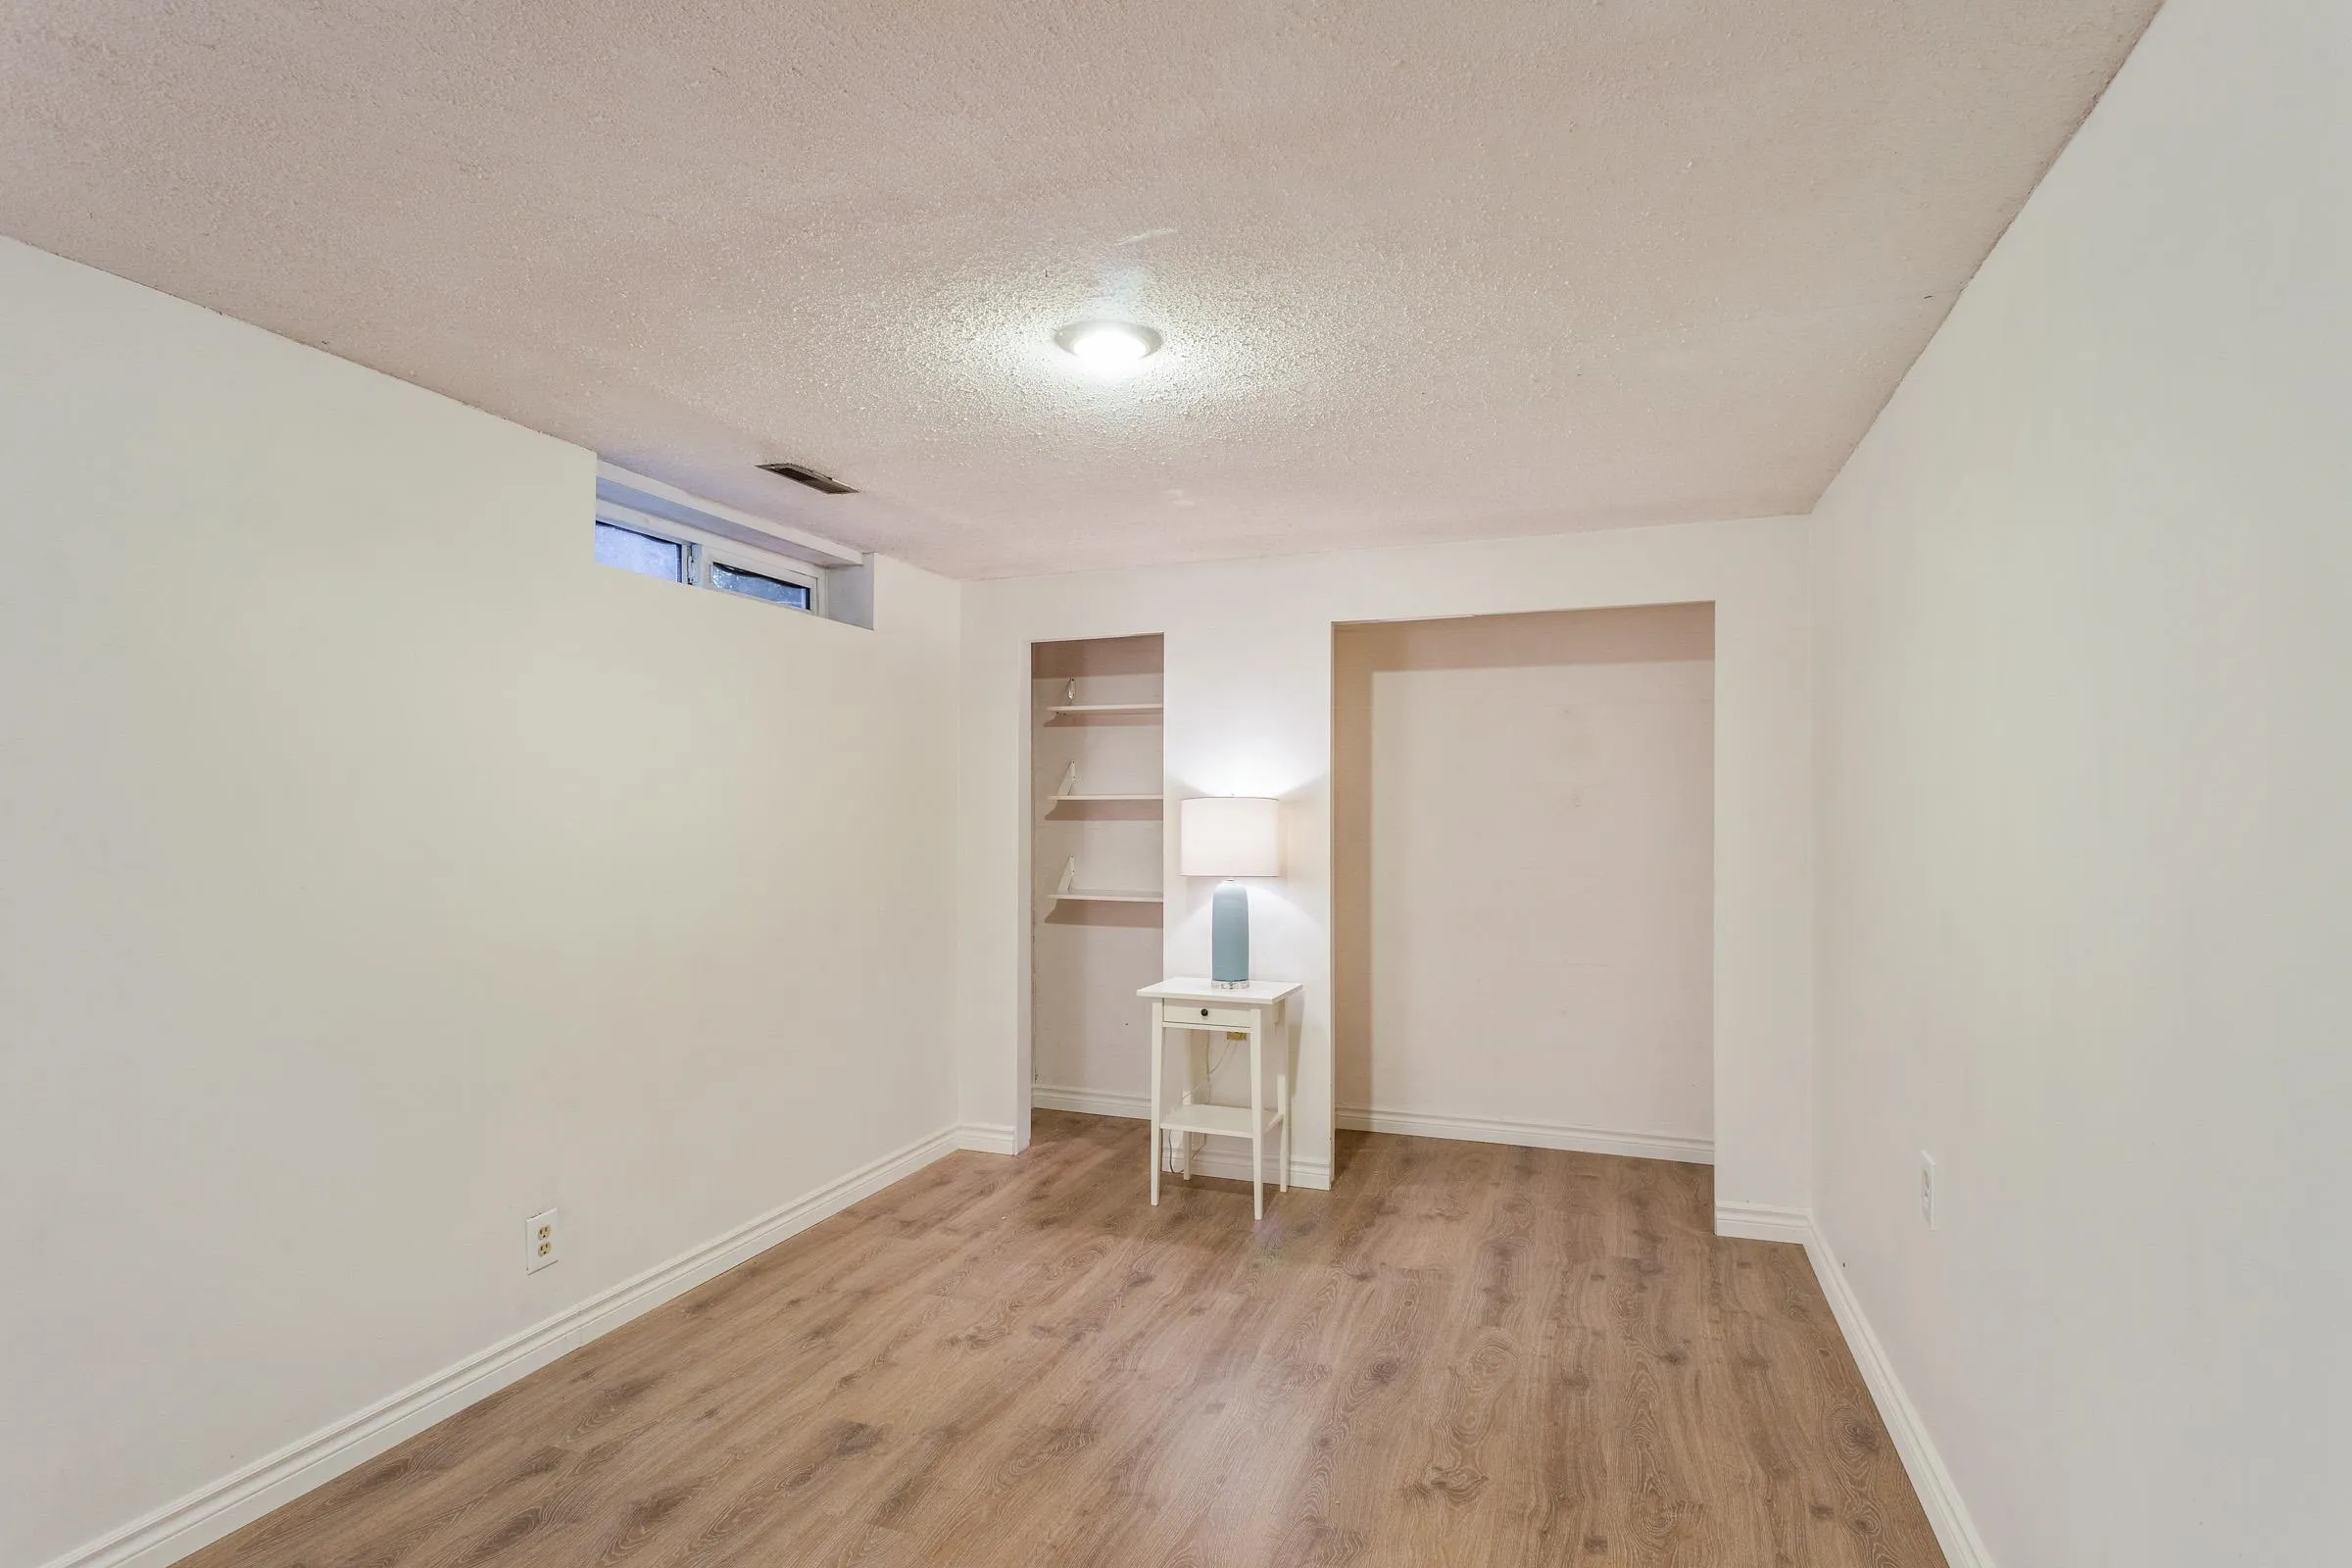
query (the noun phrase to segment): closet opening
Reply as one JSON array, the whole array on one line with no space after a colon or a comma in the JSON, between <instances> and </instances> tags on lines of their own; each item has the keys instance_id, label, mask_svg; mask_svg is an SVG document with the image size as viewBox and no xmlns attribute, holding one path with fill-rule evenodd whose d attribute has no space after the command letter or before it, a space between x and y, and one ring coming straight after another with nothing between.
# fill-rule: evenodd
<instances>
[{"instance_id":1,"label":"closet opening","mask_svg":"<svg viewBox=\"0 0 2352 1568\"><path fill-rule=\"evenodd\" d=\"M1705 1162L1713 1153L1714 618L1707 603L1341 625L1334 627L1334 932L1336 1124L1341 1128Z\"/></svg>"},{"instance_id":2,"label":"closet opening","mask_svg":"<svg viewBox=\"0 0 2352 1568\"><path fill-rule=\"evenodd\" d=\"M1154 634L1033 644L1030 732L1030 1107L1145 1118L1151 1054L1146 1005L1135 993L1163 978L1166 800L1162 746L1163 638Z\"/></svg>"}]
</instances>

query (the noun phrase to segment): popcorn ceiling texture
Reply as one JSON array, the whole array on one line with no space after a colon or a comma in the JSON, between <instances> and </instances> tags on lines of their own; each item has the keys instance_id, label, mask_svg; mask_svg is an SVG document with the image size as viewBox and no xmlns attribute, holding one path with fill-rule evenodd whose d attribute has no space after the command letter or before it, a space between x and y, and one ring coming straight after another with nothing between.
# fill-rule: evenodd
<instances>
[{"instance_id":1,"label":"popcorn ceiling texture","mask_svg":"<svg viewBox=\"0 0 2352 1568\"><path fill-rule=\"evenodd\" d=\"M0 20L0 230L438 390L691 488L958 576L980 576L1808 510L2151 16L2155 0L1264 0L710 4L16 0ZM1063 322L1107 313L1160 327L1169 347L1123 381L1089 380L1050 340ZM752 470L771 459L803 460L867 492L829 500Z\"/></svg>"}]
</instances>

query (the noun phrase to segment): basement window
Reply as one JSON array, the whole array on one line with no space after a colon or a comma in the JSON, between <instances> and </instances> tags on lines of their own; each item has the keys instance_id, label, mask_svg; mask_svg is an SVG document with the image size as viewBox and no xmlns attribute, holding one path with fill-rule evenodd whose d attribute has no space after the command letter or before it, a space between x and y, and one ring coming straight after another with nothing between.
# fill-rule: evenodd
<instances>
[{"instance_id":1,"label":"basement window","mask_svg":"<svg viewBox=\"0 0 2352 1568\"><path fill-rule=\"evenodd\" d=\"M742 512L607 463L599 463L593 511L594 556L600 564L637 574L792 610L808 615L869 630L874 626L875 558L787 523Z\"/></svg>"},{"instance_id":2,"label":"basement window","mask_svg":"<svg viewBox=\"0 0 2352 1568\"><path fill-rule=\"evenodd\" d=\"M812 584L807 581L794 580L740 568L714 560L710 568L710 586L719 590L804 611L812 609Z\"/></svg>"},{"instance_id":3,"label":"basement window","mask_svg":"<svg viewBox=\"0 0 2352 1568\"><path fill-rule=\"evenodd\" d=\"M663 538L599 519L595 526L595 558L600 564L676 583L691 580L693 548L680 541Z\"/></svg>"},{"instance_id":4,"label":"basement window","mask_svg":"<svg viewBox=\"0 0 2352 1568\"><path fill-rule=\"evenodd\" d=\"M822 613L819 571L804 564L620 508L600 506L595 524L595 558L600 564L666 581L710 589L811 613Z\"/></svg>"}]
</instances>

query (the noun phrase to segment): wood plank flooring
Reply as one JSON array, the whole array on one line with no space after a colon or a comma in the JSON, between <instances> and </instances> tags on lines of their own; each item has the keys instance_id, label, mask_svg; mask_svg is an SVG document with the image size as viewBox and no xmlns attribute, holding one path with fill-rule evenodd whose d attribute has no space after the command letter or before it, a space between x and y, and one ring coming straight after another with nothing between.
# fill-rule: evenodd
<instances>
[{"instance_id":1,"label":"wood plank flooring","mask_svg":"<svg viewBox=\"0 0 2352 1568\"><path fill-rule=\"evenodd\" d=\"M1253 1236L1245 1185L1196 1180L1147 1207L1142 1123L1041 1111L1035 1147L1019 1159L958 1153L624 1327L188 1559L195 1568L575 1568L592 1564L1175 1568L1584 1564L1931 1568L1944 1561L1799 1249L1713 1238L1708 1168L1462 1143L1342 1133L1337 1190L1281 1195Z\"/></svg>"}]
</instances>

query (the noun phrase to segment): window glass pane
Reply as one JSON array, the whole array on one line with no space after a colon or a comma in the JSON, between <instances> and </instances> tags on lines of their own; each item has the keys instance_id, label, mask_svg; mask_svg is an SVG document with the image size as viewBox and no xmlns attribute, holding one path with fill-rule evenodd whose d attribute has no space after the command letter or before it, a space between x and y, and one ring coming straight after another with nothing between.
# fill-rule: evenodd
<instances>
[{"instance_id":1,"label":"window glass pane","mask_svg":"<svg viewBox=\"0 0 2352 1568\"><path fill-rule=\"evenodd\" d=\"M678 544L601 521L595 524L595 554L598 562L626 570L676 582L683 579L684 549Z\"/></svg>"},{"instance_id":2,"label":"window glass pane","mask_svg":"<svg viewBox=\"0 0 2352 1568\"><path fill-rule=\"evenodd\" d=\"M710 573L712 585L725 591L802 610L810 609L809 588L804 584L786 581L713 563Z\"/></svg>"}]
</instances>

